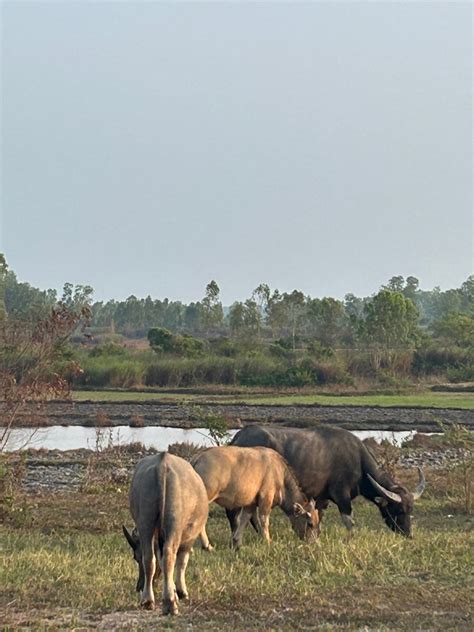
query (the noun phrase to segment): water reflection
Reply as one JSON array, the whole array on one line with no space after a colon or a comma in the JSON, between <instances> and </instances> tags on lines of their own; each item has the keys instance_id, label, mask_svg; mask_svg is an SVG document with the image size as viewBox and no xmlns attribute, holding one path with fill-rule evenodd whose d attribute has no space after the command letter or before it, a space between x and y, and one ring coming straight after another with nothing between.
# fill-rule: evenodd
<instances>
[{"instance_id":1,"label":"water reflection","mask_svg":"<svg viewBox=\"0 0 474 632\"><path fill-rule=\"evenodd\" d=\"M120 426L112 428L102 428L98 429L79 426L53 426L46 428L35 429L27 428L18 428L12 430L6 449L8 451L36 448L66 450L86 448L91 449L104 448L110 445L126 445L133 442L140 442L147 447L153 447L159 450L166 450L171 443L178 442L189 442L204 446L211 446L212 442L206 429L188 429L161 427L130 428L129 426ZM385 439L396 445L400 445L404 440L414 436L415 431L402 431L394 432L388 431L370 430L368 431L353 431L355 435L362 439L371 437L379 442ZM228 433L233 436L237 430L233 430Z\"/></svg>"}]
</instances>

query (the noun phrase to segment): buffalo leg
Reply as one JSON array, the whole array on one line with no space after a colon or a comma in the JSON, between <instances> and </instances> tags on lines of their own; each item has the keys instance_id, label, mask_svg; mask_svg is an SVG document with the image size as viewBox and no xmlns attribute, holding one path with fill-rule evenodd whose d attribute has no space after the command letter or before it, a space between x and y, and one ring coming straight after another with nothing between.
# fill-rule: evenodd
<instances>
[{"instance_id":1,"label":"buffalo leg","mask_svg":"<svg viewBox=\"0 0 474 632\"><path fill-rule=\"evenodd\" d=\"M320 529L321 527L321 523L324 513L327 509L328 508L329 502L327 499L323 500L316 499L316 509L318 509Z\"/></svg>"},{"instance_id":2,"label":"buffalo leg","mask_svg":"<svg viewBox=\"0 0 474 632\"><path fill-rule=\"evenodd\" d=\"M258 506L259 520L261 527L261 532L265 540L269 543L271 542L269 526L272 503L268 498L260 498Z\"/></svg>"},{"instance_id":3,"label":"buffalo leg","mask_svg":"<svg viewBox=\"0 0 474 632\"><path fill-rule=\"evenodd\" d=\"M152 583L155 575L156 567L156 562L154 541L154 537L153 533L146 534L146 531L143 535L142 546L142 559L144 574L144 588L142 593L141 604L144 608L153 609L155 605L155 601Z\"/></svg>"},{"instance_id":4,"label":"buffalo leg","mask_svg":"<svg viewBox=\"0 0 474 632\"><path fill-rule=\"evenodd\" d=\"M174 572L176 561L176 546L172 543L166 543L164 547L162 561L162 569L164 578L163 593L163 614L178 614L178 603L176 591L176 587L174 581Z\"/></svg>"},{"instance_id":5,"label":"buffalo leg","mask_svg":"<svg viewBox=\"0 0 474 632\"><path fill-rule=\"evenodd\" d=\"M251 524L255 531L255 532L260 533L262 528L258 514L257 509L257 507L255 507L252 517L250 521Z\"/></svg>"},{"instance_id":6,"label":"buffalo leg","mask_svg":"<svg viewBox=\"0 0 474 632\"><path fill-rule=\"evenodd\" d=\"M271 542L269 526L270 517L269 513L265 513L261 512L260 515L261 527L263 536L265 540L269 543Z\"/></svg>"},{"instance_id":7,"label":"buffalo leg","mask_svg":"<svg viewBox=\"0 0 474 632\"><path fill-rule=\"evenodd\" d=\"M237 526L235 530L232 535L231 543L231 547L237 549L241 547L242 541L242 535L244 530L246 526L250 520L253 514L253 508L243 508L238 512L240 512Z\"/></svg>"},{"instance_id":8,"label":"buffalo leg","mask_svg":"<svg viewBox=\"0 0 474 632\"><path fill-rule=\"evenodd\" d=\"M231 531L233 533L235 532L239 524L239 516L241 511L240 507L236 509L226 509L226 515L228 519Z\"/></svg>"},{"instance_id":9,"label":"buffalo leg","mask_svg":"<svg viewBox=\"0 0 474 632\"><path fill-rule=\"evenodd\" d=\"M190 550L186 549L187 550L179 550L177 557L177 572L176 585L177 595L180 600L187 599L189 598L185 578L185 574L187 566L189 560Z\"/></svg>"},{"instance_id":10,"label":"buffalo leg","mask_svg":"<svg viewBox=\"0 0 474 632\"><path fill-rule=\"evenodd\" d=\"M231 509L233 510L226 509L226 514L230 524L231 532L234 533L238 526L239 522L239 518L241 510L240 508L236 509ZM250 521L250 522L255 532L260 533L261 529L257 512L256 507Z\"/></svg>"},{"instance_id":11,"label":"buffalo leg","mask_svg":"<svg viewBox=\"0 0 474 632\"><path fill-rule=\"evenodd\" d=\"M348 497L335 501L338 507L342 521L345 526L349 531L352 535L352 531L354 524L351 499Z\"/></svg>"},{"instance_id":12,"label":"buffalo leg","mask_svg":"<svg viewBox=\"0 0 474 632\"><path fill-rule=\"evenodd\" d=\"M203 550L209 551L207 552L212 551L214 547L211 544L207 535L207 534L205 526L200 534L201 546Z\"/></svg>"}]
</instances>

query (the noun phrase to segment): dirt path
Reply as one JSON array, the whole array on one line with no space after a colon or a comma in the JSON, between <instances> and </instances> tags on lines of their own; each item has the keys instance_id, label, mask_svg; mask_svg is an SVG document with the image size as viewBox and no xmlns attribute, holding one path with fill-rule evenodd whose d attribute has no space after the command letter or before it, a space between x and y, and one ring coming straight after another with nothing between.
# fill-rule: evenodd
<instances>
[{"instance_id":1,"label":"dirt path","mask_svg":"<svg viewBox=\"0 0 474 632\"><path fill-rule=\"evenodd\" d=\"M438 422L463 424L474 430L474 410L443 408L355 406L299 405L272 405L233 403L229 404L209 403L199 405L200 410L227 418L230 428L238 428L242 422L269 422L300 426L310 426L316 423L326 423L354 430L417 430L423 432L439 432ZM85 402L52 402L47 405L41 417L41 423L48 425L116 426L133 424L147 426L190 427L200 427L202 423L193 412L192 405L180 403L148 402ZM39 414L34 410L30 410L20 420L20 425L35 424Z\"/></svg>"}]
</instances>

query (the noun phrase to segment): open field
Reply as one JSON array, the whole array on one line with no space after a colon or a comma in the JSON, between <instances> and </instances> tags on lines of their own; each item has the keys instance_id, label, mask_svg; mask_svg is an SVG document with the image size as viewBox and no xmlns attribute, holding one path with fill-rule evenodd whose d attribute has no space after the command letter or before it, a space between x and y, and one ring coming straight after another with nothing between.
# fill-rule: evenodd
<instances>
[{"instance_id":1,"label":"open field","mask_svg":"<svg viewBox=\"0 0 474 632\"><path fill-rule=\"evenodd\" d=\"M338 405L258 403L176 399L171 401L155 399L151 400L67 401L50 401L39 411L33 406L26 406L18 417L18 426L72 426L103 427L123 426L148 427L159 426L175 428L199 428L206 425L205 421L210 418L224 421L228 428L235 429L246 423L281 423L294 426L309 427L323 423L334 425L354 430L370 430L439 432L440 424L462 424L474 430L474 414L470 408L429 408L418 406L412 407L344 405L341 401Z\"/></svg>"},{"instance_id":2,"label":"open field","mask_svg":"<svg viewBox=\"0 0 474 632\"><path fill-rule=\"evenodd\" d=\"M376 509L364 501L356 502L357 533L349 540L334 508L327 512L322 536L315 546L298 542L284 516L277 509L272 516L273 545L269 548L250 531L246 532L242 550L238 554L228 550L228 528L221 508L213 506L208 531L218 548L210 554L196 549L187 572L191 603L182 606L180 617L163 619L159 612L141 612L135 591L136 567L121 531L121 523L131 524L127 506L127 485L107 484L105 488L91 487L81 492L18 497L17 508L0 528L2 563L0 571L0 617L7 631L27 626L37 629L59 629L151 630L155 628L212 630L230 626L235 629L284 629L471 630L474 551L473 519L462 512L460 500L448 490L444 474L427 472L428 490L416 508L414 540L397 537L385 528Z\"/></svg>"},{"instance_id":3,"label":"open field","mask_svg":"<svg viewBox=\"0 0 474 632\"><path fill-rule=\"evenodd\" d=\"M170 391L155 392L119 391L74 391L73 396L74 401L117 402L168 401L172 402L189 401L197 403L209 401L227 403L236 402L253 404L310 405L351 406L414 407L474 409L474 393L465 392L461 393L425 391L421 393L386 395L382 394L364 395L291 394L282 393L262 394L230 394L202 393L190 392L184 389L182 392Z\"/></svg>"}]
</instances>

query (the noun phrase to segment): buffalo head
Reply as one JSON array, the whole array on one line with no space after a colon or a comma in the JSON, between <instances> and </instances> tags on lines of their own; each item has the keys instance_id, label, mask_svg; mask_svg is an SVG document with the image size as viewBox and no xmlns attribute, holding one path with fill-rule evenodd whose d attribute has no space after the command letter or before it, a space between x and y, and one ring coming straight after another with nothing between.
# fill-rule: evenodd
<instances>
[{"instance_id":1,"label":"buffalo head","mask_svg":"<svg viewBox=\"0 0 474 632\"><path fill-rule=\"evenodd\" d=\"M418 467L419 477L419 482L416 488L412 493L404 486L394 482L388 489L379 483L368 473L367 476L377 493L374 499L387 526L395 532L411 538L411 521L414 503L422 494L425 488L425 478L422 470Z\"/></svg>"},{"instance_id":2,"label":"buffalo head","mask_svg":"<svg viewBox=\"0 0 474 632\"><path fill-rule=\"evenodd\" d=\"M320 530L320 524L319 513L315 506L314 499L304 504L304 506L299 503L294 503L292 513L289 517L294 530L300 539L307 540L314 540L319 536Z\"/></svg>"},{"instance_id":3,"label":"buffalo head","mask_svg":"<svg viewBox=\"0 0 474 632\"><path fill-rule=\"evenodd\" d=\"M125 526L122 526L123 532L126 539L133 551L133 556L135 560L138 564L139 573L136 588L136 592L141 592L144 588L144 571L142 559L142 554L139 536L136 528L134 528L132 532L129 532Z\"/></svg>"}]
</instances>

